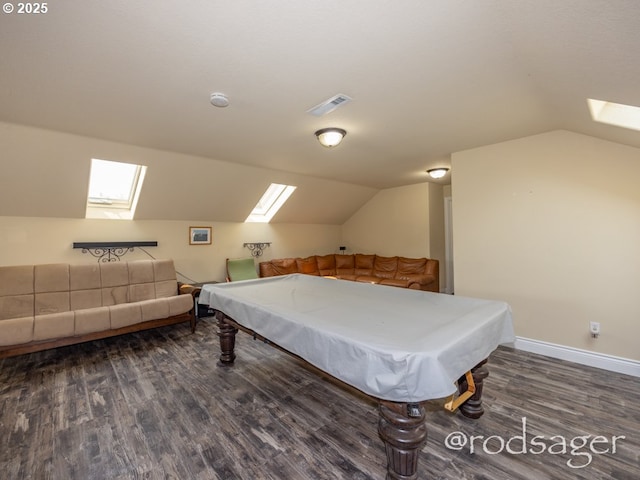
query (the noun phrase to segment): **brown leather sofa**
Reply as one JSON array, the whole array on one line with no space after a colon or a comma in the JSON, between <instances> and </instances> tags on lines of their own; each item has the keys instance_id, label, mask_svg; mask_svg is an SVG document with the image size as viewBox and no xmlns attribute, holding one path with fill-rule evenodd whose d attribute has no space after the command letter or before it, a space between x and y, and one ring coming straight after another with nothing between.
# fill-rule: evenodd
<instances>
[{"instance_id":1,"label":"brown leather sofa","mask_svg":"<svg viewBox=\"0 0 640 480\"><path fill-rule=\"evenodd\" d=\"M292 258L276 259L259 263L259 269L260 277L268 277L296 273L332 277L340 279L385 285L430 291L439 293L439 265L438 260L424 258L386 257L373 254L354 254L350 255L334 254L315 255L304 258Z\"/></svg>"}]
</instances>

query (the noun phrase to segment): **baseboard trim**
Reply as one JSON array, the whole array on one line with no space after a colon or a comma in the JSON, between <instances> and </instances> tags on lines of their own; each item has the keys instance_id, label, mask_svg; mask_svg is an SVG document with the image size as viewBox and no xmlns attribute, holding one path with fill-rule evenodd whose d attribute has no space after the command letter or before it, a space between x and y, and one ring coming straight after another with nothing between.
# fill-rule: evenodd
<instances>
[{"instance_id":1,"label":"baseboard trim","mask_svg":"<svg viewBox=\"0 0 640 480\"><path fill-rule=\"evenodd\" d=\"M577 363L637 377L640 377L640 361L633 360L575 348L521 337L516 337L515 346L516 349Z\"/></svg>"}]
</instances>

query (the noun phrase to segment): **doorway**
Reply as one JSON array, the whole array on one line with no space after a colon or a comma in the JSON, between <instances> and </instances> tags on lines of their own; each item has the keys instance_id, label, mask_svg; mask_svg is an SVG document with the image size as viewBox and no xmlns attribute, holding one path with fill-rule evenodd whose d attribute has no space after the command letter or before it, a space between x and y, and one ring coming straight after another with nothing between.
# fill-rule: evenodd
<instances>
[{"instance_id":1,"label":"doorway","mask_svg":"<svg viewBox=\"0 0 640 480\"><path fill-rule=\"evenodd\" d=\"M444 293L450 294L454 294L454 281L453 258L453 249L452 208L452 196L448 196L444 198L444 211L445 245L445 274L446 284Z\"/></svg>"}]
</instances>

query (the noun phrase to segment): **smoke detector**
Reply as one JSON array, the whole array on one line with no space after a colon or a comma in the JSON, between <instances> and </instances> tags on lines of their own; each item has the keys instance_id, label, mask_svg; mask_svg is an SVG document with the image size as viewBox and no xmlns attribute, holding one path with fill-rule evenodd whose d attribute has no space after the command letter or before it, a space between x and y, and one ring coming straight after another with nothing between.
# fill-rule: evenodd
<instances>
[{"instance_id":1,"label":"smoke detector","mask_svg":"<svg viewBox=\"0 0 640 480\"><path fill-rule=\"evenodd\" d=\"M212 93L210 97L210 101L213 106L219 107L224 108L222 107L227 107L229 104L229 100L227 96L225 94L221 93Z\"/></svg>"}]
</instances>

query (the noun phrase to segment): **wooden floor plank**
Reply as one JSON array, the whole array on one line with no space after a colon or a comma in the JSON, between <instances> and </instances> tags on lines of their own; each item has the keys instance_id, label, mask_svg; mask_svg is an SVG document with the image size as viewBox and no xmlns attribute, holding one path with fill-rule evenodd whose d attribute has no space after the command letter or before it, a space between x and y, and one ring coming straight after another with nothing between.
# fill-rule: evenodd
<instances>
[{"instance_id":1,"label":"wooden floor plank","mask_svg":"<svg viewBox=\"0 0 640 480\"><path fill-rule=\"evenodd\" d=\"M385 452L377 433L377 402L277 350L244 334L237 334L236 363L232 368L217 367L219 350L214 319L201 320L194 335L187 326L179 325L0 360L0 436L5 444L0 451L0 471L5 479L195 479L199 480L274 479L376 479L385 477ZM484 393L486 415L476 421L442 410L442 401L430 401L427 406L428 439L420 458L420 479L564 479L628 480L640 478L640 382L635 378L501 347L491 357ZM521 434L524 418L528 436L543 435L546 450L554 443L553 435L570 440L580 436L622 436L615 453L593 455L587 467L571 468L567 463L587 458L566 453L514 454L499 450L500 442ZM469 452L469 445L456 451L444 443L453 432L460 432L468 439L475 435L476 453ZM483 450L483 439L492 438Z\"/></svg>"}]
</instances>

